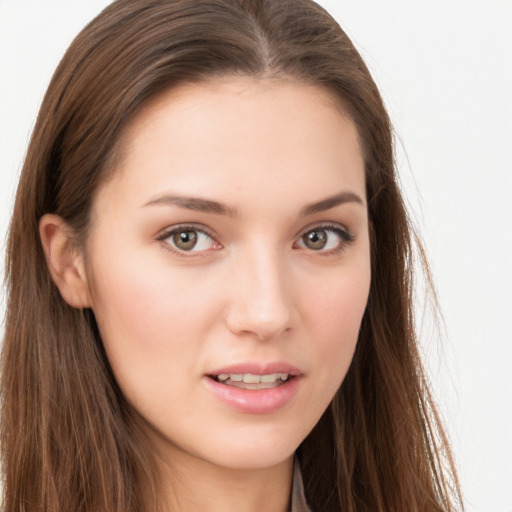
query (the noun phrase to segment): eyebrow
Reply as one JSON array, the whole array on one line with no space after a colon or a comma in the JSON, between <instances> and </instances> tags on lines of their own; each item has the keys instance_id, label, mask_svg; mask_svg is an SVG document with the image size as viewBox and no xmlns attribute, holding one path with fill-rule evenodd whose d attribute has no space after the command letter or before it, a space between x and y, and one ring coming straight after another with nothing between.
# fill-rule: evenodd
<instances>
[{"instance_id":1,"label":"eyebrow","mask_svg":"<svg viewBox=\"0 0 512 512\"><path fill-rule=\"evenodd\" d=\"M173 195L166 194L158 196L146 202L143 206L164 205L177 206L189 210L232 217L238 217L237 210L217 201L189 196ZM356 203L364 206L364 201L360 196L352 192L342 192L305 206L300 211L300 216L306 216L325 211L346 203Z\"/></svg>"},{"instance_id":2,"label":"eyebrow","mask_svg":"<svg viewBox=\"0 0 512 512\"><path fill-rule=\"evenodd\" d=\"M330 196L317 202L312 203L305 206L301 209L300 214L302 216L306 216L325 211L346 203L356 203L364 206L364 201L360 196L352 192L341 192L341 193Z\"/></svg>"},{"instance_id":3,"label":"eyebrow","mask_svg":"<svg viewBox=\"0 0 512 512\"><path fill-rule=\"evenodd\" d=\"M161 205L166 205L177 206L186 209L206 213L236 217L237 213L236 210L216 201L200 198L188 196L174 195L160 195L144 204L144 206Z\"/></svg>"}]
</instances>

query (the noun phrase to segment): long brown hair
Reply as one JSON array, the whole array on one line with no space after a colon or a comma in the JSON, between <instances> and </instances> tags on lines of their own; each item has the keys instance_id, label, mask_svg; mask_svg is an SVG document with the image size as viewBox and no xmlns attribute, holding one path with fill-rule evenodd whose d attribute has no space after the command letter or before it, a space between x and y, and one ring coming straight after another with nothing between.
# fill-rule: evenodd
<instances>
[{"instance_id":1,"label":"long brown hair","mask_svg":"<svg viewBox=\"0 0 512 512\"><path fill-rule=\"evenodd\" d=\"M419 359L413 319L412 286L415 241L396 181L392 132L387 113L371 75L346 34L322 8L308 0L116 0L76 37L56 70L41 107L19 184L7 249L8 299L1 379L1 441L5 512L137 512L149 502L141 489L150 489L150 498L158 496L158 481L151 451L140 435L134 413L123 399L105 356L92 311L71 308L61 297L50 276L39 239L38 222L45 213L59 214L74 230L77 245L86 239L91 205L96 192L115 167L120 132L152 97L178 84L231 75L284 77L326 88L339 99L356 124L364 152L371 237L372 284L355 356L342 386L316 427L298 449L308 501L315 512L454 511L463 507L448 443L435 409Z\"/></svg>"}]
</instances>

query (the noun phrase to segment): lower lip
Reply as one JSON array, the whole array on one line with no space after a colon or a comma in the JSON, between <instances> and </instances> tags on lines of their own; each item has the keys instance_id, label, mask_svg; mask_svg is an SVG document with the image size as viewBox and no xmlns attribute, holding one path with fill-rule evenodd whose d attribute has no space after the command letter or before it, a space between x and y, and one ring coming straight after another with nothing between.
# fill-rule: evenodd
<instances>
[{"instance_id":1,"label":"lower lip","mask_svg":"<svg viewBox=\"0 0 512 512\"><path fill-rule=\"evenodd\" d=\"M274 412L282 408L292 401L298 390L301 378L298 376L291 378L282 384L274 388L255 390L249 390L226 385L222 384L211 378L205 376L204 381L206 386L223 402L234 409L240 412L254 414L266 414Z\"/></svg>"}]
</instances>

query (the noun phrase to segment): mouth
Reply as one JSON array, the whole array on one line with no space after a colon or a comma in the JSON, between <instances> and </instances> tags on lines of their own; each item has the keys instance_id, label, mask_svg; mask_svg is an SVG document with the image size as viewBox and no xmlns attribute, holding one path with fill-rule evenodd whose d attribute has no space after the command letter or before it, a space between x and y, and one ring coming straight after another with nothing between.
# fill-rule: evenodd
<instances>
[{"instance_id":1,"label":"mouth","mask_svg":"<svg viewBox=\"0 0 512 512\"><path fill-rule=\"evenodd\" d=\"M222 403L239 412L253 414L268 414L273 413L283 408L291 402L302 386L303 376L302 372L295 368L286 364L277 363L266 365L250 364L238 365L227 367L205 375L204 382L206 386Z\"/></svg>"},{"instance_id":2,"label":"mouth","mask_svg":"<svg viewBox=\"0 0 512 512\"><path fill-rule=\"evenodd\" d=\"M216 375L210 375L209 377L219 383L224 385L247 390L259 390L276 388L283 385L286 382L295 377L287 373L276 372L276 373L261 374L243 373L223 373Z\"/></svg>"},{"instance_id":3,"label":"mouth","mask_svg":"<svg viewBox=\"0 0 512 512\"><path fill-rule=\"evenodd\" d=\"M289 404L299 392L303 385L304 375L300 369L285 362L274 361L269 363L247 362L223 367L207 373L204 377L204 382L208 390L212 392L222 403L239 412L254 414L268 414L276 412Z\"/></svg>"}]
</instances>

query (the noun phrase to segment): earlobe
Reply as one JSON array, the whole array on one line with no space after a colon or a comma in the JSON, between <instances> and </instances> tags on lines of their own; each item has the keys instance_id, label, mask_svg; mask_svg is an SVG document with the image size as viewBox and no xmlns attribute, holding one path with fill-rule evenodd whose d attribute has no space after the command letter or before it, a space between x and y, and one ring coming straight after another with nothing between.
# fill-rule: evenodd
<instances>
[{"instance_id":1,"label":"earlobe","mask_svg":"<svg viewBox=\"0 0 512 512\"><path fill-rule=\"evenodd\" d=\"M39 232L49 271L64 300L74 308L86 308L91 306L90 295L83 257L74 245L70 235L72 230L62 218L53 214L45 214L39 222Z\"/></svg>"}]
</instances>

